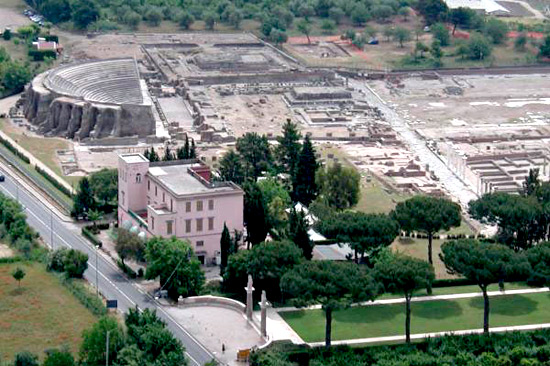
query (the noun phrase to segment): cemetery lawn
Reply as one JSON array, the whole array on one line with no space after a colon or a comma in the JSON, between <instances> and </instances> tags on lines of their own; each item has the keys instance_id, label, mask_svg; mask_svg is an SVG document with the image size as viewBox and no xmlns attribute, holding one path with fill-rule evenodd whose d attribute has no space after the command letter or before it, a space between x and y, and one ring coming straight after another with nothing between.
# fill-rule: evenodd
<instances>
[{"instance_id":1,"label":"cemetery lawn","mask_svg":"<svg viewBox=\"0 0 550 366\"><path fill-rule=\"evenodd\" d=\"M76 355L79 349L83 330L91 327L94 322L98 319L76 299L60 282L58 278L52 274L47 272L42 264L21 262L10 264L0 264L0 361L12 361L15 353L25 350L31 351L43 359L45 350L66 345ZM19 287L11 274L16 267L22 268L26 274Z\"/></svg>"},{"instance_id":2,"label":"cemetery lawn","mask_svg":"<svg viewBox=\"0 0 550 366\"><path fill-rule=\"evenodd\" d=\"M483 297L477 297L454 300L441 300L412 303L411 334L474 329L479 329L483 327ZM404 335L405 317L405 304L357 307L335 312L333 316L332 331L332 340L339 340ZM550 323L550 293L545 293L528 294L491 297L490 302L490 326L495 327ZM283 318L299 335L306 342L317 342L324 341L325 317L322 310L301 310L297 311L279 313Z\"/></svg>"}]
</instances>

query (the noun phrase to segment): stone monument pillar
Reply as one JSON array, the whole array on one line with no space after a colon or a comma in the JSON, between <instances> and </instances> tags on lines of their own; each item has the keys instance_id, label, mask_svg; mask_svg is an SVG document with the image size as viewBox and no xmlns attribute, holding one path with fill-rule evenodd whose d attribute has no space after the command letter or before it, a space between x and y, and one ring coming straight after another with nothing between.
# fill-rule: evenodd
<instances>
[{"instance_id":1,"label":"stone monument pillar","mask_svg":"<svg viewBox=\"0 0 550 366\"><path fill-rule=\"evenodd\" d=\"M248 274L248 282L246 287L245 288L247 294L246 301L246 316L248 321L252 321L253 309L253 290L254 292L252 276Z\"/></svg>"},{"instance_id":2,"label":"stone monument pillar","mask_svg":"<svg viewBox=\"0 0 550 366\"><path fill-rule=\"evenodd\" d=\"M260 306L261 310L261 334L263 337L267 337L266 322L267 313L267 309L269 305L266 298L266 294L265 290L262 290Z\"/></svg>"}]
</instances>

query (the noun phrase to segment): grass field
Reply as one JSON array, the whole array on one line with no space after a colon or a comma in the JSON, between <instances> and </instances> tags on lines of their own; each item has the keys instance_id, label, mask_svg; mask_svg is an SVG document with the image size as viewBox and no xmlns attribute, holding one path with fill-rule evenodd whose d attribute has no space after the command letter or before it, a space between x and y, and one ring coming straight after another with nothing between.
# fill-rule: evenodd
<instances>
[{"instance_id":1,"label":"grass field","mask_svg":"<svg viewBox=\"0 0 550 366\"><path fill-rule=\"evenodd\" d=\"M46 138L29 136L8 122L4 119L0 119L0 129L18 143L22 147L28 151L41 161L59 176L70 184L75 187L81 178L76 176L72 177L63 175L56 153L57 150L63 150L71 148L70 142L60 138Z\"/></svg>"},{"instance_id":2,"label":"grass field","mask_svg":"<svg viewBox=\"0 0 550 366\"><path fill-rule=\"evenodd\" d=\"M0 360L12 360L15 353L23 350L27 350L37 354L42 358L46 349L67 345L75 354L78 350L81 340L82 331L92 325L97 320L72 294L61 285L56 277L46 271L42 265L34 263L30 264L17 263L0 265ZM12 278L11 273L17 266L24 268L26 275L19 288L16 281Z\"/></svg>"},{"instance_id":3,"label":"grass field","mask_svg":"<svg viewBox=\"0 0 550 366\"><path fill-rule=\"evenodd\" d=\"M401 335L404 334L404 303L394 305L382 305L352 308L334 313L332 333L333 340L353 339ZM450 301L430 301L413 303L411 327L413 334L418 333L464 330L482 328L483 310L483 299L480 297ZM533 294L501 296L491 298L491 310L490 323L491 327L537 324L550 322L550 295L546 293ZM279 313L299 335L307 342L316 342L324 340L325 318L322 310L304 310L293 312L285 312Z\"/></svg>"}]
</instances>

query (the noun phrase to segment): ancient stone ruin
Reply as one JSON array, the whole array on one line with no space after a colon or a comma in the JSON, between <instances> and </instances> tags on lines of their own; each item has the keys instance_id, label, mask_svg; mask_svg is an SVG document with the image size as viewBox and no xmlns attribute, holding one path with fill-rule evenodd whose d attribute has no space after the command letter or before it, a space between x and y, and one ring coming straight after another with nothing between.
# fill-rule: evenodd
<instances>
[{"instance_id":1,"label":"ancient stone ruin","mask_svg":"<svg viewBox=\"0 0 550 366\"><path fill-rule=\"evenodd\" d=\"M140 79L138 68L134 59L113 59L73 64L54 69L37 76L28 86L21 101L24 113L29 122L37 126L42 134L67 137L73 139L95 139L109 137L123 137L132 136L145 137L155 133L155 122L152 109L152 105L145 82Z\"/></svg>"}]
</instances>

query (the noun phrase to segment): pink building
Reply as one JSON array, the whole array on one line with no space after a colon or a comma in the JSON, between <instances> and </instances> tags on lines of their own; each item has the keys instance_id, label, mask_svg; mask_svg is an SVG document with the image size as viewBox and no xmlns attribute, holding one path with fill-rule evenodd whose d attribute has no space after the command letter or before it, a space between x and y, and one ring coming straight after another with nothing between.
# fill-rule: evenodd
<instances>
[{"instance_id":1,"label":"pink building","mask_svg":"<svg viewBox=\"0 0 550 366\"><path fill-rule=\"evenodd\" d=\"M176 237L188 240L192 245L200 262L209 265L215 263L220 251L220 240L224 222L230 230L243 230L243 199L244 193L240 187L230 182L212 182L209 168L197 160L186 160L162 162L150 162L142 154L132 153L119 155L118 180L118 217L119 225L137 230L147 236Z\"/></svg>"}]
</instances>

